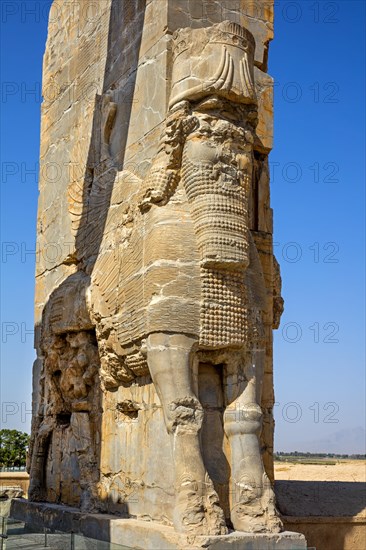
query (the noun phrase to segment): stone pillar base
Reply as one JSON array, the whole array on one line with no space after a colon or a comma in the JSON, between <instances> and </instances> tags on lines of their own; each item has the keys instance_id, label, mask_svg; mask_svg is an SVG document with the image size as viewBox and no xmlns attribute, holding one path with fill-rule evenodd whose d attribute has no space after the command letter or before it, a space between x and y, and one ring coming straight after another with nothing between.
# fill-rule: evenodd
<instances>
[{"instance_id":1,"label":"stone pillar base","mask_svg":"<svg viewBox=\"0 0 366 550\"><path fill-rule=\"evenodd\" d=\"M202 548L209 550L306 550L307 546L305 538L302 534L287 531L279 534L254 534L235 531L225 536L207 536L187 537L176 533L172 527L156 523L127 518L123 519L107 514L85 514L76 509L61 505L29 502L23 499L16 499L12 502L11 511L11 517L22 521L36 529L43 530L44 527L68 533L72 532L90 538L121 545L131 549L156 550L193 550Z\"/></svg>"}]
</instances>

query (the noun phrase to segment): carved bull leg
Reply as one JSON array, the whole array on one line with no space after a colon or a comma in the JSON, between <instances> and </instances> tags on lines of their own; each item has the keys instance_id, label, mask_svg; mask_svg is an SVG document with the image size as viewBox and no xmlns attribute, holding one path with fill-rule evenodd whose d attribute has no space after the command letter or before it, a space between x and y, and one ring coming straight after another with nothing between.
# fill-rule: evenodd
<instances>
[{"instance_id":1,"label":"carved bull leg","mask_svg":"<svg viewBox=\"0 0 366 550\"><path fill-rule=\"evenodd\" d=\"M228 405L224 415L224 429L230 443L231 451L231 520L235 529L242 531L257 532L263 532L268 531L277 532L281 531L281 522L277 515L274 494L269 480L265 472L262 460L259 439L262 421L262 412L258 402L258 386L259 382L256 371L260 371L261 354L256 354L259 361L254 365L250 354L236 358L227 368L227 376L226 397Z\"/></svg>"},{"instance_id":2,"label":"carved bull leg","mask_svg":"<svg viewBox=\"0 0 366 550\"><path fill-rule=\"evenodd\" d=\"M150 372L162 405L167 429L171 439L175 470L176 502L174 514L174 525L177 531L198 534L225 534L227 531L223 512L219 505L218 497L209 478L202 459L199 436L203 419L203 409L192 388L192 361L196 340L181 334L173 335L162 333L156 333L149 336L147 342L147 355Z\"/></svg>"},{"instance_id":3,"label":"carved bull leg","mask_svg":"<svg viewBox=\"0 0 366 550\"><path fill-rule=\"evenodd\" d=\"M46 417L46 418L37 422L37 430L34 441L30 466L30 484L28 494L29 499L33 501L40 501L45 499L45 473L46 457L51 436L55 426L55 423L53 417ZM33 430L35 431L34 425Z\"/></svg>"}]
</instances>

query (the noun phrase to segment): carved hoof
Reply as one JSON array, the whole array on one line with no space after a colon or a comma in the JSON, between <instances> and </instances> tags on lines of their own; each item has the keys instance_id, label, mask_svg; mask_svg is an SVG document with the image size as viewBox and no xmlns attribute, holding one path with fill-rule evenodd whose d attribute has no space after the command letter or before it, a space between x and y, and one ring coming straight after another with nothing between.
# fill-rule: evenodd
<instances>
[{"instance_id":1,"label":"carved hoof","mask_svg":"<svg viewBox=\"0 0 366 550\"><path fill-rule=\"evenodd\" d=\"M279 516L279 513L276 507L276 503L275 494L270 481L266 473L263 473L263 486L262 505L266 513L266 517L268 524L270 532L279 532L283 531L283 524Z\"/></svg>"},{"instance_id":2,"label":"carved hoof","mask_svg":"<svg viewBox=\"0 0 366 550\"><path fill-rule=\"evenodd\" d=\"M181 484L177 499L174 514L174 526L176 530L181 533L196 535L218 535L227 534L228 531L225 522L224 514L219 504L218 496L211 483L200 483L194 480L188 478Z\"/></svg>"},{"instance_id":3,"label":"carved hoof","mask_svg":"<svg viewBox=\"0 0 366 550\"><path fill-rule=\"evenodd\" d=\"M263 485L256 487L255 483L244 475L237 485L238 490L239 502L235 503L231 511L231 520L235 529L241 531L256 533L262 533L266 532L277 533L283 531L283 526L275 506L275 496L268 478L264 473L263 478Z\"/></svg>"},{"instance_id":4,"label":"carved hoof","mask_svg":"<svg viewBox=\"0 0 366 550\"><path fill-rule=\"evenodd\" d=\"M176 531L183 533L197 533L201 528L204 523L205 516L202 496L198 494L198 482L188 477L186 479L182 480L176 500L173 520Z\"/></svg>"},{"instance_id":5,"label":"carved hoof","mask_svg":"<svg viewBox=\"0 0 366 550\"><path fill-rule=\"evenodd\" d=\"M275 514L271 515L267 514L267 518L266 519L268 526L268 530L273 533L279 533L283 531L284 529L283 524L280 518Z\"/></svg>"},{"instance_id":6,"label":"carved hoof","mask_svg":"<svg viewBox=\"0 0 366 550\"><path fill-rule=\"evenodd\" d=\"M275 515L270 515L264 511L260 512L257 514L255 509L248 510L248 508L244 505L237 505L231 512L231 520L235 530L253 533L279 533L284 529L281 520Z\"/></svg>"},{"instance_id":7,"label":"carved hoof","mask_svg":"<svg viewBox=\"0 0 366 550\"><path fill-rule=\"evenodd\" d=\"M213 486L212 482L206 474L206 481L205 485L206 489L206 502L207 520L209 527L207 534L214 535L224 535L228 533L228 530L226 525L224 512L219 503L219 499L217 494Z\"/></svg>"},{"instance_id":8,"label":"carved hoof","mask_svg":"<svg viewBox=\"0 0 366 550\"><path fill-rule=\"evenodd\" d=\"M230 516L233 526L235 530L244 532L259 533L265 531L263 524L258 516L254 516L246 514L245 506L241 505L237 505L233 510L232 508Z\"/></svg>"}]
</instances>

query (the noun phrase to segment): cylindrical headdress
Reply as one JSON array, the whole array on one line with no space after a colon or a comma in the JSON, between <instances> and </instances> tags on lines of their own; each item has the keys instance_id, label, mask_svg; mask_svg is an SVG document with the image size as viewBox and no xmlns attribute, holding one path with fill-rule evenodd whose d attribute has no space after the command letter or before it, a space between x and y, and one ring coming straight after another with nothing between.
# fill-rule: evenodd
<instances>
[{"instance_id":1,"label":"cylindrical headdress","mask_svg":"<svg viewBox=\"0 0 366 550\"><path fill-rule=\"evenodd\" d=\"M173 107L178 102L184 100L198 100L209 95L217 95L238 103L257 104L253 73L255 45L254 37L249 31L237 23L226 21L210 27L196 29L186 28L178 30L174 36L172 83L169 107Z\"/></svg>"}]
</instances>

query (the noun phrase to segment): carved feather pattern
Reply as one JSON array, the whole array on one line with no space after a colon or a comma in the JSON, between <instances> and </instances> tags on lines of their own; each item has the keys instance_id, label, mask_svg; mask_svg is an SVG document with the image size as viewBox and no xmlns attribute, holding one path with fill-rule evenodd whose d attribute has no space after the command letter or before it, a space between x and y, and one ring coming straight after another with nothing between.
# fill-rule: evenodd
<instances>
[{"instance_id":1,"label":"carved feather pattern","mask_svg":"<svg viewBox=\"0 0 366 550\"><path fill-rule=\"evenodd\" d=\"M71 220L71 226L73 234L76 234L80 226L84 208L84 190L90 183L90 177L86 170L85 161L82 164L80 161L87 158L87 154L83 152L81 144L78 141L71 155L71 161L69 167L69 176L70 180L67 190L68 209Z\"/></svg>"},{"instance_id":2,"label":"carved feather pattern","mask_svg":"<svg viewBox=\"0 0 366 550\"><path fill-rule=\"evenodd\" d=\"M247 53L245 53L240 65L240 74L243 91L244 95L248 97L255 97L255 91L253 81L250 70Z\"/></svg>"},{"instance_id":3,"label":"carved feather pattern","mask_svg":"<svg viewBox=\"0 0 366 550\"><path fill-rule=\"evenodd\" d=\"M103 240L99 243L97 259L93 270L92 281L98 288L103 303L107 310L108 315L120 314L122 310L126 311L126 290L129 284L129 277L133 276L141 267L141 242L137 242L135 246L128 246L129 230L126 228L132 221L128 206L129 202L128 198L131 194L131 187L139 188L142 184L139 178L127 170L120 173L109 171L105 176L109 174L110 180L104 182L103 186L99 180L99 187L93 188L90 198L90 208L89 212L90 218L88 225L89 231L84 237L90 241L90 247L95 241L94 233L102 230ZM134 261L133 254L139 257ZM108 211L105 217L106 207Z\"/></svg>"}]
</instances>

